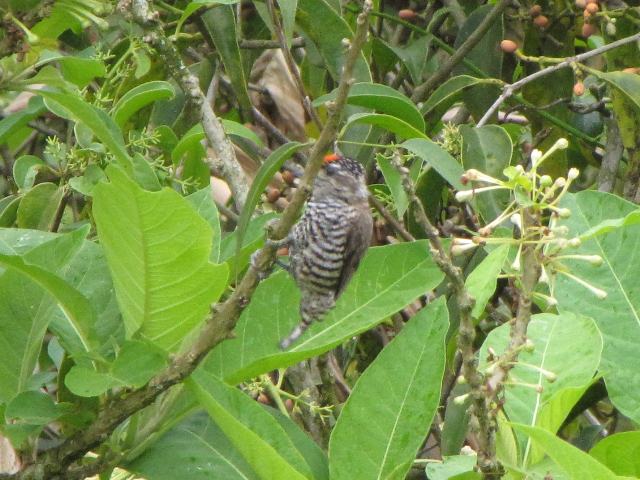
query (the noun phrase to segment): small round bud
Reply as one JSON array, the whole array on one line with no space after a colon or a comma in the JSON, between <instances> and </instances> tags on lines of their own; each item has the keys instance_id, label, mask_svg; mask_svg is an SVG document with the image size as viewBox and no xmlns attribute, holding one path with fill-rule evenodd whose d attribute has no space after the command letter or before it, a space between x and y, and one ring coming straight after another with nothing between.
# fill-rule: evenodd
<instances>
[{"instance_id":1,"label":"small round bud","mask_svg":"<svg viewBox=\"0 0 640 480\"><path fill-rule=\"evenodd\" d=\"M611 22L608 22L605 27L605 32L606 30L607 35L611 36L615 36L617 32L617 30L615 24Z\"/></svg>"},{"instance_id":2,"label":"small round bud","mask_svg":"<svg viewBox=\"0 0 640 480\"><path fill-rule=\"evenodd\" d=\"M590 14L594 14L598 12L599 11L599 7L597 3L588 3L585 8L585 10L589 12Z\"/></svg>"},{"instance_id":3,"label":"small round bud","mask_svg":"<svg viewBox=\"0 0 640 480\"><path fill-rule=\"evenodd\" d=\"M538 15L533 21L533 23L538 27L542 29L546 28L548 26L549 22L549 18L543 15Z\"/></svg>"},{"instance_id":4,"label":"small round bud","mask_svg":"<svg viewBox=\"0 0 640 480\"><path fill-rule=\"evenodd\" d=\"M402 19L406 21L410 21L417 17L417 13L414 10L410 9L402 9L398 12L398 16Z\"/></svg>"},{"instance_id":5,"label":"small round bud","mask_svg":"<svg viewBox=\"0 0 640 480\"><path fill-rule=\"evenodd\" d=\"M524 344L523 346L523 350L530 353L534 351L535 349L535 344L529 339L527 339Z\"/></svg>"},{"instance_id":6,"label":"small round bud","mask_svg":"<svg viewBox=\"0 0 640 480\"><path fill-rule=\"evenodd\" d=\"M500 46L501 50L506 53L512 53L516 51L518 47L516 43L515 42L511 40L506 39L501 41Z\"/></svg>"},{"instance_id":7,"label":"small round bud","mask_svg":"<svg viewBox=\"0 0 640 480\"><path fill-rule=\"evenodd\" d=\"M582 96L585 92L585 87L583 81L579 81L575 83L573 87L573 91L574 95L578 96Z\"/></svg>"},{"instance_id":8,"label":"small round bud","mask_svg":"<svg viewBox=\"0 0 640 480\"><path fill-rule=\"evenodd\" d=\"M572 168L568 171L567 178L570 180L574 180L577 178L578 178L580 172L579 171L577 168Z\"/></svg>"},{"instance_id":9,"label":"small round bud","mask_svg":"<svg viewBox=\"0 0 640 480\"><path fill-rule=\"evenodd\" d=\"M294 403L292 399L288 398L290 399L286 399L284 403L285 403L285 408L288 410L286 411L292 412L294 407Z\"/></svg>"},{"instance_id":10,"label":"small round bud","mask_svg":"<svg viewBox=\"0 0 640 480\"><path fill-rule=\"evenodd\" d=\"M582 31L581 33L583 37L587 38L596 33L596 26L592 24L588 23L584 23L582 27Z\"/></svg>"},{"instance_id":11,"label":"small round bud","mask_svg":"<svg viewBox=\"0 0 640 480\"><path fill-rule=\"evenodd\" d=\"M564 187L566 183L566 179L563 177L558 177L554 182L554 187L556 188L560 188Z\"/></svg>"},{"instance_id":12,"label":"small round bud","mask_svg":"<svg viewBox=\"0 0 640 480\"><path fill-rule=\"evenodd\" d=\"M575 248L579 247L581 245L581 241L580 238L576 237L574 237L568 241L568 245ZM569 210L569 215L566 216L568 216L570 215L570 211ZM569 209L565 209L563 210L567 210Z\"/></svg>"},{"instance_id":13,"label":"small round bud","mask_svg":"<svg viewBox=\"0 0 640 480\"><path fill-rule=\"evenodd\" d=\"M559 149L564 149L568 148L569 144L568 140L565 138L559 138L555 143L556 147Z\"/></svg>"},{"instance_id":14,"label":"small round bud","mask_svg":"<svg viewBox=\"0 0 640 480\"><path fill-rule=\"evenodd\" d=\"M460 406L464 405L464 404L466 400L469 396L469 394L465 394L463 395L462 395L454 397L453 402L455 405Z\"/></svg>"},{"instance_id":15,"label":"small round bud","mask_svg":"<svg viewBox=\"0 0 640 480\"><path fill-rule=\"evenodd\" d=\"M344 38L341 40L341 44L343 48L348 48L351 46L351 42L350 39L346 38Z\"/></svg>"},{"instance_id":16,"label":"small round bud","mask_svg":"<svg viewBox=\"0 0 640 480\"><path fill-rule=\"evenodd\" d=\"M538 384L535 388L536 392L540 394L543 393L544 389L542 385Z\"/></svg>"},{"instance_id":17,"label":"small round bud","mask_svg":"<svg viewBox=\"0 0 640 480\"><path fill-rule=\"evenodd\" d=\"M537 5L533 5L529 11L529 13L532 17L536 17L540 15L542 12L542 8L541 6L536 4Z\"/></svg>"},{"instance_id":18,"label":"small round bud","mask_svg":"<svg viewBox=\"0 0 640 480\"><path fill-rule=\"evenodd\" d=\"M547 187L552 185L553 183L553 179L548 175L542 175L539 180L541 188L542 187Z\"/></svg>"},{"instance_id":19,"label":"small round bud","mask_svg":"<svg viewBox=\"0 0 640 480\"><path fill-rule=\"evenodd\" d=\"M566 208L561 208L557 210L558 214L561 218L567 218L571 216L571 212L570 209Z\"/></svg>"},{"instance_id":20,"label":"small round bud","mask_svg":"<svg viewBox=\"0 0 640 480\"><path fill-rule=\"evenodd\" d=\"M466 384L467 382L466 377L465 379L464 375L459 375L457 378L456 382L459 384Z\"/></svg>"},{"instance_id":21,"label":"small round bud","mask_svg":"<svg viewBox=\"0 0 640 480\"><path fill-rule=\"evenodd\" d=\"M270 400L268 396L264 393L260 393L257 398L257 401L265 405L269 405L270 404Z\"/></svg>"},{"instance_id":22,"label":"small round bud","mask_svg":"<svg viewBox=\"0 0 640 480\"><path fill-rule=\"evenodd\" d=\"M542 153L540 150L536 149L533 149L531 153L531 161L533 165L535 165L539 162L542 157Z\"/></svg>"}]
</instances>

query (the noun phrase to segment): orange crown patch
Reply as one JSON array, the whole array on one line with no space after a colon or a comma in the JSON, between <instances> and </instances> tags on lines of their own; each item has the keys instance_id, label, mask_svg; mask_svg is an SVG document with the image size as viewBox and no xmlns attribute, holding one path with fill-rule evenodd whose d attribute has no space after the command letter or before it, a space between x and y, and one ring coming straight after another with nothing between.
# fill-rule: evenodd
<instances>
[{"instance_id":1,"label":"orange crown patch","mask_svg":"<svg viewBox=\"0 0 640 480\"><path fill-rule=\"evenodd\" d=\"M334 153L330 154L328 154L324 156L324 163L327 164L334 162L340 159L341 157L338 155Z\"/></svg>"}]
</instances>

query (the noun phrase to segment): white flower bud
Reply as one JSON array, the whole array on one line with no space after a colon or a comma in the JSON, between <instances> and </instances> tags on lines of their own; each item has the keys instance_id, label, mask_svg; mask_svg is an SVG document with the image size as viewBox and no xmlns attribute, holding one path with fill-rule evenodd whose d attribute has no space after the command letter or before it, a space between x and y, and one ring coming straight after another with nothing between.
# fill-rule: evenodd
<instances>
[{"instance_id":1,"label":"white flower bud","mask_svg":"<svg viewBox=\"0 0 640 480\"><path fill-rule=\"evenodd\" d=\"M474 194L474 190L464 190L462 191L458 191L455 195L456 200L459 202L466 202L473 198Z\"/></svg>"},{"instance_id":2,"label":"white flower bud","mask_svg":"<svg viewBox=\"0 0 640 480\"><path fill-rule=\"evenodd\" d=\"M577 178L579 175L579 170L576 168L571 168L568 172L567 177L569 180L573 180Z\"/></svg>"},{"instance_id":3,"label":"white flower bud","mask_svg":"<svg viewBox=\"0 0 640 480\"><path fill-rule=\"evenodd\" d=\"M554 146L559 149L564 149L568 148L569 144L568 140L564 138L561 138L556 141Z\"/></svg>"},{"instance_id":4,"label":"white flower bud","mask_svg":"<svg viewBox=\"0 0 640 480\"><path fill-rule=\"evenodd\" d=\"M576 248L580 246L581 244L581 242L580 238L576 237L574 237L568 241L569 246Z\"/></svg>"},{"instance_id":5,"label":"white flower bud","mask_svg":"<svg viewBox=\"0 0 640 480\"><path fill-rule=\"evenodd\" d=\"M561 208L557 210L558 215L562 218L566 218L570 217L571 213L570 209L566 208Z\"/></svg>"},{"instance_id":6,"label":"white flower bud","mask_svg":"<svg viewBox=\"0 0 640 480\"><path fill-rule=\"evenodd\" d=\"M518 227L518 229L522 230L522 219L520 214L518 213L514 213L510 218L511 223Z\"/></svg>"},{"instance_id":7,"label":"white flower bud","mask_svg":"<svg viewBox=\"0 0 640 480\"><path fill-rule=\"evenodd\" d=\"M533 149L531 153L531 161L533 166L534 166L539 162L542 157L542 153L540 150L536 149Z\"/></svg>"}]
</instances>

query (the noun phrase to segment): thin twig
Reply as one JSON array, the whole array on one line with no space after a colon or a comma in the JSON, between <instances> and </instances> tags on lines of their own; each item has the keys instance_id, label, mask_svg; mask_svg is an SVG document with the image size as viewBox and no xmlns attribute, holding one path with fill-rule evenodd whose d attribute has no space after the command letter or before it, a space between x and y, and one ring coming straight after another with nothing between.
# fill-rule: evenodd
<instances>
[{"instance_id":1,"label":"thin twig","mask_svg":"<svg viewBox=\"0 0 640 480\"><path fill-rule=\"evenodd\" d=\"M262 40L248 39L244 39L239 41L240 48L245 49L257 49L261 50L268 49L277 49L281 48L280 42L276 40ZM304 38L300 37L291 39L291 48L301 48L305 46Z\"/></svg>"},{"instance_id":2,"label":"thin twig","mask_svg":"<svg viewBox=\"0 0 640 480\"><path fill-rule=\"evenodd\" d=\"M505 85L501 94L487 111L477 124L478 127L485 125L502 104L518 90L529 83L554 72L564 68L570 67L574 64L635 41L640 40L640 33L627 37L621 39L581 54L566 58L558 63L545 68L525 77L511 84Z\"/></svg>"},{"instance_id":3,"label":"thin twig","mask_svg":"<svg viewBox=\"0 0 640 480\"><path fill-rule=\"evenodd\" d=\"M115 397L100 411L93 423L66 440L63 444L40 455L36 461L17 474L6 477L12 480L44 480L64 477L64 473L72 463L82 458L87 452L105 442L117 426L133 414L154 402L156 398L171 387L181 382L193 372L208 353L217 345L229 337L240 315L248 304L260 280L261 272L267 271L275 259L276 246L268 242L257 254L256 260L249 268L231 296L214 311L201 330L195 341L185 353L175 356L167 368L152 378L146 386ZM325 126L313 148L300 185L276 226L271 229L272 238L280 239L285 237L298 218L315 177L321 168L324 153L333 144L352 80L354 67L366 40L370 13L372 8L371 0L365 0L364 8L357 21L358 26L347 55L335 102ZM134 8L139 8L142 13L149 14L149 4L144 0L134 0Z\"/></svg>"},{"instance_id":4,"label":"thin twig","mask_svg":"<svg viewBox=\"0 0 640 480\"><path fill-rule=\"evenodd\" d=\"M404 227L385 207L381 201L371 194L369 197L369 202L373 208L375 208L382 216L385 220L401 238L406 241L414 241L415 239Z\"/></svg>"},{"instance_id":5,"label":"thin twig","mask_svg":"<svg viewBox=\"0 0 640 480\"><path fill-rule=\"evenodd\" d=\"M416 87L411 98L414 102L422 101L429 96L432 91L444 81L458 64L463 61L470 51L479 43L489 30L493 24L512 3L512 0L500 0L483 20L478 27L465 41L447 61L424 83Z\"/></svg>"}]
</instances>

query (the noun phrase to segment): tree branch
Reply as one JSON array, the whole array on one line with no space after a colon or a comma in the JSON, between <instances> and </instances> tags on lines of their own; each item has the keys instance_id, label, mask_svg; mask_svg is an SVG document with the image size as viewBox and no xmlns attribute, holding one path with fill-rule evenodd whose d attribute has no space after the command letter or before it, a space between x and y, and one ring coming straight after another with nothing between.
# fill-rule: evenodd
<instances>
[{"instance_id":1,"label":"tree branch","mask_svg":"<svg viewBox=\"0 0 640 480\"><path fill-rule=\"evenodd\" d=\"M191 73L184 63L175 47L165 35L158 21L156 12L152 10L147 0L133 0L131 10L135 21L148 32L146 38L156 49L163 58L168 69L187 97L190 102L198 111L208 143L215 155L213 159L206 156L216 174L226 181L232 192L236 207L240 212L247 196L250 182L237 160L233 146L224 131L221 123L215 114L200 87L197 77Z\"/></svg>"},{"instance_id":2,"label":"tree branch","mask_svg":"<svg viewBox=\"0 0 640 480\"><path fill-rule=\"evenodd\" d=\"M513 95L513 93L529 83L561 69L569 67L573 64L601 54L632 42L640 40L640 33L618 40L587 52L560 60L556 64L545 68L523 78L516 82L504 86L502 94L496 100L477 124L477 127L481 127L487 123L491 117L506 100Z\"/></svg>"},{"instance_id":3,"label":"tree branch","mask_svg":"<svg viewBox=\"0 0 640 480\"><path fill-rule=\"evenodd\" d=\"M156 375L145 387L119 395L112 400L100 411L96 420L86 428L68 439L61 445L40 455L35 462L17 474L6 477L15 480L44 480L63 476L71 464L80 459L89 451L106 441L117 426L134 413L151 404L158 396L190 375L213 348L229 337L240 315L249 302L258 284L262 271L267 271L275 259L276 247L268 242L257 254L255 265L251 265L231 296L214 311L187 352L176 356L171 362L168 368ZM336 99L327 122L313 147L300 185L276 226L271 229L272 237L278 239L284 238L297 220L314 180L322 165L323 155L331 146L337 131L349 90L355 65L367 37L369 18L372 7L371 0L365 0L364 8L357 21L357 29L348 51ZM134 0L134 7L149 15L148 3L143 0Z\"/></svg>"}]
</instances>

